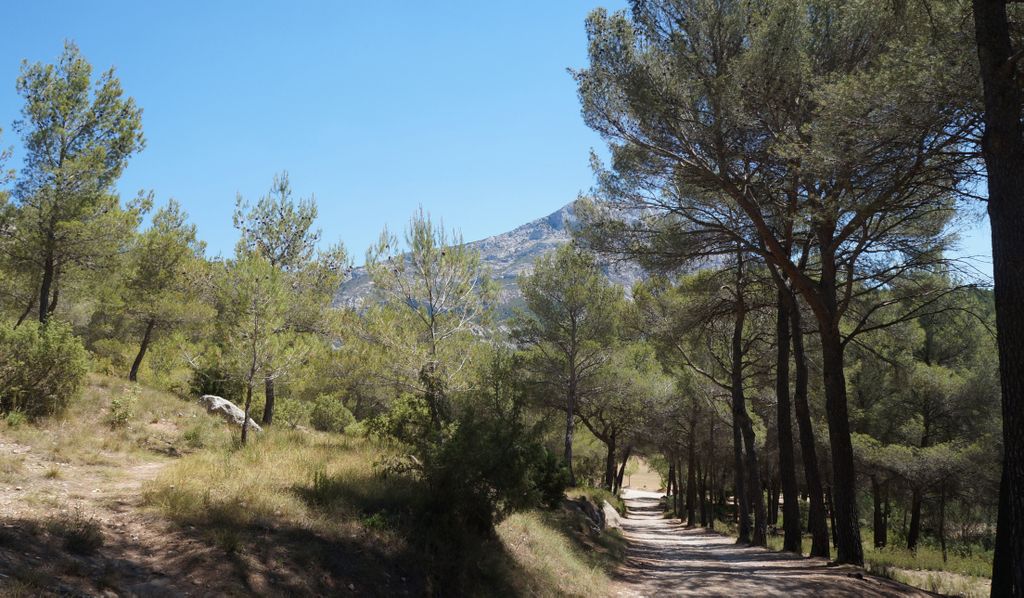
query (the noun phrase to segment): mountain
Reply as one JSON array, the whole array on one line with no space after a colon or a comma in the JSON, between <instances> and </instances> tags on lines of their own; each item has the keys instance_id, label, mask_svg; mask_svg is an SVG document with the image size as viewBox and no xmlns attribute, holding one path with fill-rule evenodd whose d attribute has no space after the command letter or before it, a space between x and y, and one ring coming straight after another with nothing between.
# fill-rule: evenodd
<instances>
[{"instance_id":1,"label":"mountain","mask_svg":"<svg viewBox=\"0 0 1024 598\"><path fill-rule=\"evenodd\" d=\"M500 287L499 305L502 311L506 311L520 300L517 284L517 276L531 271L536 258L553 250L571 240L571 231L578 223L573 205L570 203L549 215L522 225L510 231L467 244L480 252L482 261ZM363 266L354 269L349 279L341 285L335 301L337 305L359 307L372 291L372 284ZM645 276L642 269L634 264L622 263L606 264L602 267L610 280L628 289Z\"/></svg>"}]
</instances>

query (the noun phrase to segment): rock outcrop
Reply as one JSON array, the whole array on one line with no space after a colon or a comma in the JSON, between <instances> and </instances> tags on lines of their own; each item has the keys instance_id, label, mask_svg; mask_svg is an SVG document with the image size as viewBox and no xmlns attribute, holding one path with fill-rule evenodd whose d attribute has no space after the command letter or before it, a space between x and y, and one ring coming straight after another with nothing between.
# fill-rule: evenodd
<instances>
[{"instance_id":1,"label":"rock outcrop","mask_svg":"<svg viewBox=\"0 0 1024 598\"><path fill-rule=\"evenodd\" d=\"M228 400L218 396L212 395L204 395L199 399L199 403L205 407L208 413L216 414L226 421L239 427L243 425L245 416L244 411ZM249 429L260 433L263 429L249 417Z\"/></svg>"}]
</instances>

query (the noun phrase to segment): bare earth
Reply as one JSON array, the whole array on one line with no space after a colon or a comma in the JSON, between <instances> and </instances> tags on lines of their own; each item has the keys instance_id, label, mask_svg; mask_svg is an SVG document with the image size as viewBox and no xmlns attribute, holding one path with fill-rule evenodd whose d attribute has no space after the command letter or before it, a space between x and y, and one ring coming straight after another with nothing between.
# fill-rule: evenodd
<instances>
[{"instance_id":1,"label":"bare earth","mask_svg":"<svg viewBox=\"0 0 1024 598\"><path fill-rule=\"evenodd\" d=\"M623 495L629 513L622 522L624 534L629 542L627 561L612 595L627 597L673 596L826 596L849 597L936 596L918 589L864 573L862 569L848 566L826 567L826 560L805 558L751 547L737 546L733 538L700 529L687 529L676 520L664 519L658 504L661 494L627 489Z\"/></svg>"}]
</instances>

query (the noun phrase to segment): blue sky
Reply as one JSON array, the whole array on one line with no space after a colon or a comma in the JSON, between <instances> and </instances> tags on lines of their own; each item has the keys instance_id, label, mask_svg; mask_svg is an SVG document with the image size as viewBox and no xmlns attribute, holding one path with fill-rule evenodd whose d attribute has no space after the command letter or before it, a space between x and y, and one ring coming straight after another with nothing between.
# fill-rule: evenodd
<instances>
[{"instance_id":1,"label":"blue sky","mask_svg":"<svg viewBox=\"0 0 1024 598\"><path fill-rule=\"evenodd\" d=\"M288 170L297 196L316 194L325 241L343 240L357 262L385 224L400 230L419 204L470 240L495 234L554 211L593 185L587 153L602 141L582 123L574 84L566 68L585 66L584 16L595 7L621 8L625 1L576 0L503 2L458 1L302 2L83 2L42 0L9 7L0 39L0 142L5 146L18 142L10 126L22 106L14 88L21 60L54 62L65 39L73 39L98 71L114 65L125 89L143 108L147 149L133 159L118 187L126 197L141 189L153 189L161 200L174 196L197 223L211 255L232 252L236 234L230 223L236 192L254 200L267 189L275 172ZM989 255L987 230L977 227L964 239L964 254Z\"/></svg>"}]
</instances>

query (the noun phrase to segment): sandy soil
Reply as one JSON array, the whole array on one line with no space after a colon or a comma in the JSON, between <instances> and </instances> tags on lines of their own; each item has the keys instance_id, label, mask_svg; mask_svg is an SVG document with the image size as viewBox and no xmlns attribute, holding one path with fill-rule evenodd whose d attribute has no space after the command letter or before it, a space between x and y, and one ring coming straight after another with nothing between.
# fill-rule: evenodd
<instances>
[{"instance_id":1,"label":"sandy soil","mask_svg":"<svg viewBox=\"0 0 1024 598\"><path fill-rule=\"evenodd\" d=\"M847 566L828 567L823 559L810 559L751 547L737 546L733 538L700 529L688 529L677 521L663 518L659 504L660 494L628 489L623 494L628 513L623 522L623 532L630 544L626 563L612 594L627 597L667 596L820 596L853 597L935 596L924 591L864 573L862 569Z\"/></svg>"}]
</instances>

